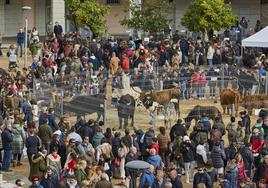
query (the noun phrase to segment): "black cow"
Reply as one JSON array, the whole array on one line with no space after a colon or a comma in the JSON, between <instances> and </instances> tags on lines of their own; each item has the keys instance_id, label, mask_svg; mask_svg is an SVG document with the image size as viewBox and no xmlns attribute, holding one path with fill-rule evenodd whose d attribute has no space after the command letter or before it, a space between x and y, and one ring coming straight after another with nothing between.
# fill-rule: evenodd
<instances>
[{"instance_id":1,"label":"black cow","mask_svg":"<svg viewBox=\"0 0 268 188\"><path fill-rule=\"evenodd\" d=\"M128 125L128 118L132 119L131 120L131 124L133 127L134 123L134 116L136 103L134 97L128 94L121 96L118 102L117 107L119 120L120 130L122 127L122 123L124 124L124 128L126 128Z\"/></svg>"}]
</instances>

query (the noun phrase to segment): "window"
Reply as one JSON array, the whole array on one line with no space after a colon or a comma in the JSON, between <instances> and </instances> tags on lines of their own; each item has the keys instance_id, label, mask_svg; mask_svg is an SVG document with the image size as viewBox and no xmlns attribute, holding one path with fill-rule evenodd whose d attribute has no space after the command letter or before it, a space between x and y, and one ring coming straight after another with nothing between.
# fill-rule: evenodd
<instances>
[{"instance_id":1,"label":"window","mask_svg":"<svg viewBox=\"0 0 268 188\"><path fill-rule=\"evenodd\" d=\"M9 5L7 4L10 4L10 0L6 0L5 3L5 4Z\"/></svg>"},{"instance_id":2,"label":"window","mask_svg":"<svg viewBox=\"0 0 268 188\"><path fill-rule=\"evenodd\" d=\"M107 0L107 4L120 4L120 0Z\"/></svg>"}]
</instances>

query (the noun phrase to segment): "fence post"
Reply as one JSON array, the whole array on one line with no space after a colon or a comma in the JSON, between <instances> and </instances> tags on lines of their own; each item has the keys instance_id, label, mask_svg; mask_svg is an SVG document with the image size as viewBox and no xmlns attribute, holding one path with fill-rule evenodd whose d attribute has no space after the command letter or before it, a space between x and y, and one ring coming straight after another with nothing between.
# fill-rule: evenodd
<instances>
[{"instance_id":1,"label":"fence post","mask_svg":"<svg viewBox=\"0 0 268 188\"><path fill-rule=\"evenodd\" d=\"M221 86L220 93L224 88L224 65L222 62L221 67L221 74L222 72L221 77Z\"/></svg>"}]
</instances>

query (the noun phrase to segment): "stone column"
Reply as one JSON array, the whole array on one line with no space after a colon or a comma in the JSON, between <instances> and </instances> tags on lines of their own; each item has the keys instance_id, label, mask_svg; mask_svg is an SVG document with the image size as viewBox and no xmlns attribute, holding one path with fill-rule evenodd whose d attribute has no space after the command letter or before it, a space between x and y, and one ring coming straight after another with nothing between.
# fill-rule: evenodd
<instances>
[{"instance_id":1,"label":"stone column","mask_svg":"<svg viewBox=\"0 0 268 188\"><path fill-rule=\"evenodd\" d=\"M4 7L4 1L0 1L0 32L3 33L5 32L5 19L4 14L5 16L4 12L5 14Z\"/></svg>"}]
</instances>

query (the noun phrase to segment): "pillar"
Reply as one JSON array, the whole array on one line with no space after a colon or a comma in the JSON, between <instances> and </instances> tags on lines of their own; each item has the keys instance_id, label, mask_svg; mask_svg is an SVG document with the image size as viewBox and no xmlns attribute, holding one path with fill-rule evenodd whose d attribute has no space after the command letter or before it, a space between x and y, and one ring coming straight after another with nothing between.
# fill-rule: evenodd
<instances>
[{"instance_id":1,"label":"pillar","mask_svg":"<svg viewBox=\"0 0 268 188\"><path fill-rule=\"evenodd\" d=\"M59 22L59 23L62 27L63 28L63 32L65 32L65 7L64 0L51 0L52 14L52 22L54 25L56 21Z\"/></svg>"}]
</instances>

